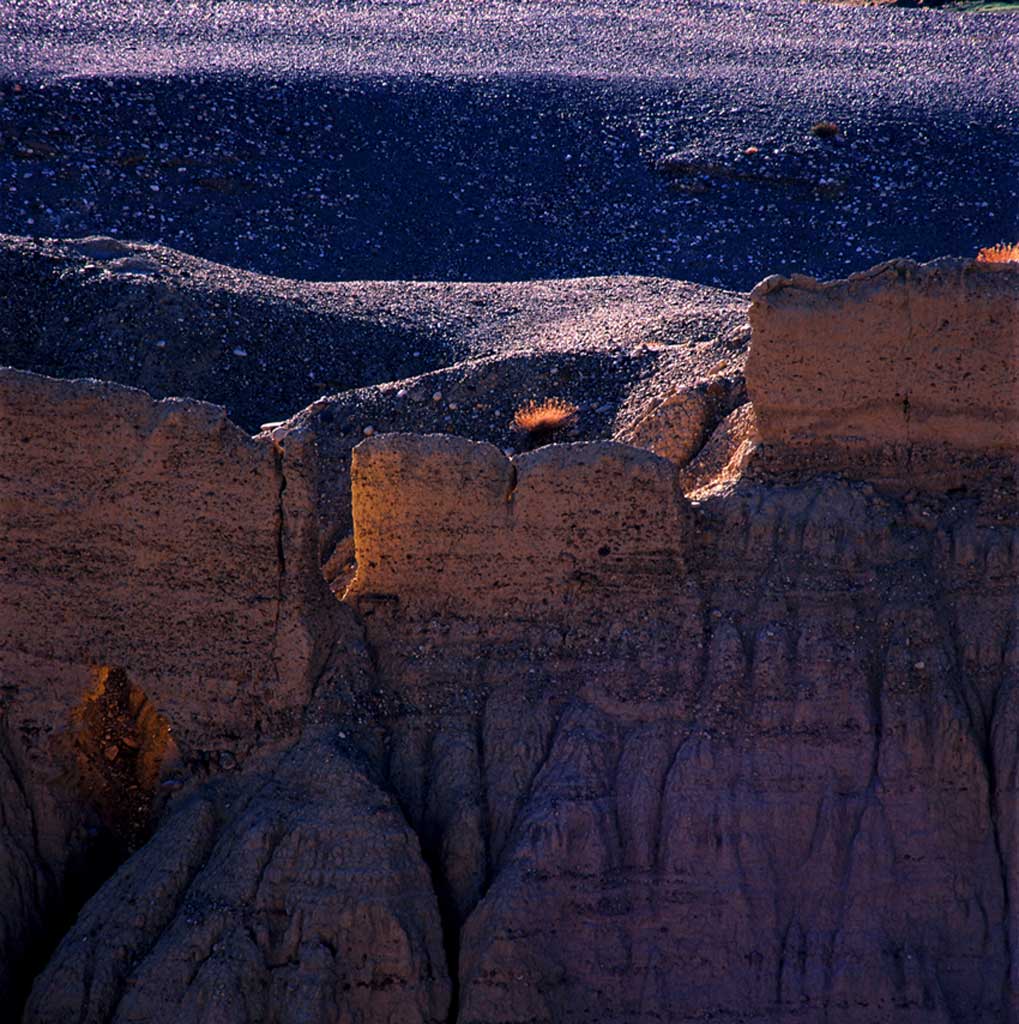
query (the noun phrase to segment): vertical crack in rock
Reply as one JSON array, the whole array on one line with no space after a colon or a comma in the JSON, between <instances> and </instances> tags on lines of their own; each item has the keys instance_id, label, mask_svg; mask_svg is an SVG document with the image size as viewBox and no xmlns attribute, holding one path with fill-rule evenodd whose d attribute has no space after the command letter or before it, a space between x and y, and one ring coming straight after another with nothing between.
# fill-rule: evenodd
<instances>
[{"instance_id":1,"label":"vertical crack in rock","mask_svg":"<svg viewBox=\"0 0 1019 1024\"><path fill-rule=\"evenodd\" d=\"M53 896L59 889L59 882L43 851L38 810L18 759L18 753L4 716L0 713L0 876L3 880L5 901L0 908L0 980L8 1005L19 1007L26 996L30 980L45 961L45 957L57 942L64 921L60 915L53 915Z\"/></svg>"},{"instance_id":2,"label":"vertical crack in rock","mask_svg":"<svg viewBox=\"0 0 1019 1024\"><path fill-rule=\"evenodd\" d=\"M485 783L485 756L486 752L483 714L478 714L475 719L475 740L477 749L478 781L480 804L480 813L481 839L483 846L484 870L478 895L477 903L483 899L489 887L493 873L490 826L491 818L487 787Z\"/></svg>"},{"instance_id":3,"label":"vertical crack in rock","mask_svg":"<svg viewBox=\"0 0 1019 1024\"><path fill-rule=\"evenodd\" d=\"M286 573L286 520L285 497L287 482L285 466L285 452L278 447L274 447L274 466L278 481L276 517L276 548L277 566L276 603L273 628L273 663L277 684L282 684L279 668L279 633L285 597Z\"/></svg>"},{"instance_id":4,"label":"vertical crack in rock","mask_svg":"<svg viewBox=\"0 0 1019 1024\"><path fill-rule=\"evenodd\" d=\"M443 895L443 891L446 887L441 875L441 864L436 861L429 864L433 886L437 898L442 935L442 941L450 984L450 994L449 1011L445 1024L457 1024L460 1009L461 993L461 982L459 962L462 943L462 929L463 925L451 900Z\"/></svg>"},{"instance_id":5,"label":"vertical crack in rock","mask_svg":"<svg viewBox=\"0 0 1019 1024\"><path fill-rule=\"evenodd\" d=\"M917 344L913 306L913 288L907 287L903 288L905 302L906 338L905 353L913 353ZM905 439L907 444L912 440L911 421L911 408L909 386L908 382L912 375L909 371L911 367L906 367L906 382L902 404L902 412L904 420Z\"/></svg>"},{"instance_id":6,"label":"vertical crack in rock","mask_svg":"<svg viewBox=\"0 0 1019 1024\"><path fill-rule=\"evenodd\" d=\"M1000 870L1003 901L1003 932L1005 969L1002 985L1002 1001L1004 1006L1009 1006L1013 952L1017 938L1013 933L1010 868L1002 835L1002 809L999 802L998 784L999 780L993 740L1001 692L1006 683L999 679L999 685L994 694L988 726L980 748L987 775L988 797L988 809L994 844ZM1011 865L1011 871L1019 870L1015 865Z\"/></svg>"},{"instance_id":7,"label":"vertical crack in rock","mask_svg":"<svg viewBox=\"0 0 1019 1024\"><path fill-rule=\"evenodd\" d=\"M459 1014L461 990L459 963L462 941L462 928L464 924L444 862L442 830L432 821L427 820L427 809L434 783L435 745L439 733L431 732L424 753L423 766L426 772L424 809L425 819L415 822L412 815L404 811L405 818L418 838L421 854L428 871L438 910L443 952L450 984L450 1000L446 1024L456 1024Z\"/></svg>"},{"instance_id":8,"label":"vertical crack in rock","mask_svg":"<svg viewBox=\"0 0 1019 1024\"><path fill-rule=\"evenodd\" d=\"M508 482L505 499L508 504L513 502L518 481L518 469L516 464L511 460L509 460Z\"/></svg>"}]
</instances>

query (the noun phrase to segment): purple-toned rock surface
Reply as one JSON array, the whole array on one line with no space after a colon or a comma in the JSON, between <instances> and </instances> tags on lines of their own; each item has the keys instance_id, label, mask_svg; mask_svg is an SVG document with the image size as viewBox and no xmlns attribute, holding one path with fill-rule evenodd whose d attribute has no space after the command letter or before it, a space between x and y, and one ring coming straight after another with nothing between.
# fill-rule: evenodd
<instances>
[{"instance_id":1,"label":"purple-toned rock surface","mask_svg":"<svg viewBox=\"0 0 1019 1024\"><path fill-rule=\"evenodd\" d=\"M1019 512L1007 403L977 395L965 412L1001 443L959 447L951 436L876 438L877 450L799 431L793 445L774 425L783 407L861 408L865 395L837 407L824 387L844 388L824 338L844 338L845 305L822 299L837 283L782 297L780 288L757 291L748 406L724 418L693 457L685 416L669 458L612 440L550 445L511 456L495 445L445 434L371 433L340 471L351 437L329 423L330 400L250 439L214 407L87 381L60 381L10 370L0 372L0 496L10 525L0 536L0 812L0 985L12 1007L25 996L24 1024L399 1021L505 1024L680 1021L983 1024L1019 1023ZM947 338L971 321L984 346L962 346L958 381L975 380L990 352L1008 364L1007 338L986 326L985 288L1004 310L1016 273L969 268L968 287L925 321L923 287L907 294L917 316L889 320L882 346L893 356L925 349L902 325L933 323ZM815 391L794 391L766 363L802 357L802 305L817 307L817 359L800 365ZM724 404L740 393L719 375L694 394ZM648 401L656 447L674 411ZM878 272L865 285L902 297L899 277ZM939 488L932 458L966 482Z\"/></svg>"}]
</instances>

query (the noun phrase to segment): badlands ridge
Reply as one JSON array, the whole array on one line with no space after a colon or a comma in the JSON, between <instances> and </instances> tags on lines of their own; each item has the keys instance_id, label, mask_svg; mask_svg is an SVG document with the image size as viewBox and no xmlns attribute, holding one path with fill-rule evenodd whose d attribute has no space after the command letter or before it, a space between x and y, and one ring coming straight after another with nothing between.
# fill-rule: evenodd
<instances>
[{"instance_id":1,"label":"badlands ridge","mask_svg":"<svg viewBox=\"0 0 1019 1024\"><path fill-rule=\"evenodd\" d=\"M768 278L751 292L749 347L742 296L647 278L545 285L552 297L528 306L505 285L459 286L455 320L418 284L354 375L356 389L320 399L283 366L262 392L273 402L317 401L252 435L269 410L252 391L231 348L190 360L186 390L237 407L245 431L220 406L164 395L182 379L162 370L155 336L136 360L129 328L103 374L123 383L65 378L75 357L36 323L31 347L0 338L10 369L0 370L0 495L6 528L0 539L0 994L31 1023L161 1021L680 1022L1019 1022L1019 266L945 260L887 263L840 282ZM175 274L198 274L221 328L254 304L263 323L347 323L350 338L381 291L293 301L217 285L213 266L158 250L56 249L7 241L12 275L46 274L50 287L131 307L133 288L159 290L177 325L193 315ZM582 404L574 442L527 450L507 427L515 403L553 392ZM500 345L496 322L528 322L544 346ZM446 346L442 360L400 345L425 323Z\"/></svg>"}]
</instances>

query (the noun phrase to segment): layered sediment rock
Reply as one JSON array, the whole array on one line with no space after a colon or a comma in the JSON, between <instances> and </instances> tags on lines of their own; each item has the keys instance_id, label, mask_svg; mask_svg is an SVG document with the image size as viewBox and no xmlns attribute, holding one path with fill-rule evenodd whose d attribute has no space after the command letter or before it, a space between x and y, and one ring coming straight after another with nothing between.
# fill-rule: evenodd
<instances>
[{"instance_id":1,"label":"layered sediment rock","mask_svg":"<svg viewBox=\"0 0 1019 1024\"><path fill-rule=\"evenodd\" d=\"M346 597L368 608L367 633L383 678L401 704L390 721L389 778L437 866L451 912L462 923L460 1019L466 1021L699 1019L790 1020L825 1013L843 1020L1000 1020L1009 1012L1015 923L1008 892L1016 873L1008 824L1015 808L1014 744L1001 739L1014 712L1018 523L985 518L978 500L905 505L862 484L818 480L795 488L747 482L692 509L677 495L670 463L621 446L565 446L541 451L541 516L528 519L529 455L510 463L495 450L454 439L389 437L367 442L355 453L353 484L359 573ZM616 523L619 577L606 577L600 516ZM480 537L491 540L487 558L457 559ZM627 595L627 566L643 597Z\"/></svg>"},{"instance_id":2,"label":"layered sediment rock","mask_svg":"<svg viewBox=\"0 0 1019 1024\"><path fill-rule=\"evenodd\" d=\"M646 609L681 584L686 510L671 463L649 453L608 442L547 447L509 459L495 446L444 436L388 435L355 448L352 467L355 544L358 572L346 598L358 604L396 600L401 621L451 614L485 618L507 615L547 622L569 617L594 594L601 610L627 616L638 604ZM601 501L590 504L589 496L601 490Z\"/></svg>"},{"instance_id":3,"label":"layered sediment rock","mask_svg":"<svg viewBox=\"0 0 1019 1024\"><path fill-rule=\"evenodd\" d=\"M1019 438L1019 266L944 259L924 266L900 259L847 279L823 284L802 276L766 278L751 294L753 341L746 374L760 438L771 449L771 465L803 461L816 469L846 470L867 478L896 478L943 488L981 474L987 460L1017 458Z\"/></svg>"},{"instance_id":4,"label":"layered sediment rock","mask_svg":"<svg viewBox=\"0 0 1019 1024\"><path fill-rule=\"evenodd\" d=\"M123 669L172 722L175 741L191 754L249 744L256 733L286 731L308 703L316 663L313 648L329 646L328 615L333 611L317 573L317 537L306 537L299 512L288 517L288 498L279 455L270 444L258 444L229 422L220 408L186 400L153 401L145 393L94 382L65 382L14 371L1 371L0 411L5 438L3 465L5 607L0 644L5 672L17 690L10 706L19 721L46 733L66 717L62 707L80 701L94 667L110 665ZM321 602L307 600L317 585ZM300 472L289 478L300 489Z\"/></svg>"},{"instance_id":5,"label":"layered sediment rock","mask_svg":"<svg viewBox=\"0 0 1019 1024\"><path fill-rule=\"evenodd\" d=\"M293 445L289 491L274 446L256 443L227 420L222 409L187 400L154 401L142 392L94 382L61 381L3 369L0 373L0 422L5 438L0 464L2 586L0 590L0 772L12 798L3 805L16 824L0 836L0 860L7 882L0 890L0 991L15 985L22 953L28 953L52 902L59 906L78 872L83 886L147 834L152 806L181 778L240 764L253 749L294 736L335 633L338 611L318 573L316 528L298 444Z\"/></svg>"},{"instance_id":6,"label":"layered sediment rock","mask_svg":"<svg viewBox=\"0 0 1019 1024\"><path fill-rule=\"evenodd\" d=\"M486 1024L599 1021L1019 1022L1019 515L1011 473L1016 273L952 263L920 268L897 264L833 286L774 281L756 292L750 398L726 418L686 467L642 449L608 442L552 446L511 458L492 445L441 435L374 435L354 450L350 474L355 539L328 570L344 601L331 598L318 566L338 505L337 445L323 417L307 416L252 441L207 405L152 401L135 391L7 373L0 378L9 444L0 481L14 528L7 533L0 767L3 953L29 963L56 931L66 935L33 985L26 1021L384 1020ZM143 838L137 809L109 797L133 786L157 829L66 925L72 858L88 858L90 828L120 828L125 853ZM921 358L939 344L978 391L936 399ZM855 337L875 383L862 397L843 353ZM918 434L895 418L897 387L917 395ZM171 781L170 797L149 793L153 779ZM968 490L938 490L945 479L965 479Z\"/></svg>"}]
</instances>

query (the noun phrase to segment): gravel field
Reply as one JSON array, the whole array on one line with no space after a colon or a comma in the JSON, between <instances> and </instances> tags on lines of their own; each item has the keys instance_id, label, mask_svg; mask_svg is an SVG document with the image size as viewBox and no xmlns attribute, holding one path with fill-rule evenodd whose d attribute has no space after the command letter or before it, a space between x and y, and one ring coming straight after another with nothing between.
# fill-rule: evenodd
<instances>
[{"instance_id":1,"label":"gravel field","mask_svg":"<svg viewBox=\"0 0 1019 1024\"><path fill-rule=\"evenodd\" d=\"M353 404L369 403L355 426L415 424L433 430L477 431L474 404L485 401L484 437L510 444L509 423L515 406L529 399L560 395L587 408L579 424L588 436L604 436L632 394L644 401L711 377L722 359L730 373L740 370L749 335L746 295L660 278L619 277L514 283L384 282L309 283L252 274L160 247L94 239L68 243L44 243L0 236L0 272L8 315L0 319L0 363L63 378L91 377L140 387L157 397L187 395L222 404L237 423L254 432L263 421L287 418L324 394L350 391ZM401 399L412 392L428 399L422 406ZM451 389L471 381L463 398L453 397Z\"/></svg>"},{"instance_id":2,"label":"gravel field","mask_svg":"<svg viewBox=\"0 0 1019 1024\"><path fill-rule=\"evenodd\" d=\"M893 256L964 254L1019 233L1019 14L848 7L777 0L698 0L683 4L438 2L305 3L219 2L18 2L0 9L0 231L29 236L74 237L97 233L168 246L238 268L297 279L499 281L625 274L671 277L743 291L769 273L800 271L831 278ZM826 141L810 131L822 118L836 122L839 135Z\"/></svg>"}]
</instances>

